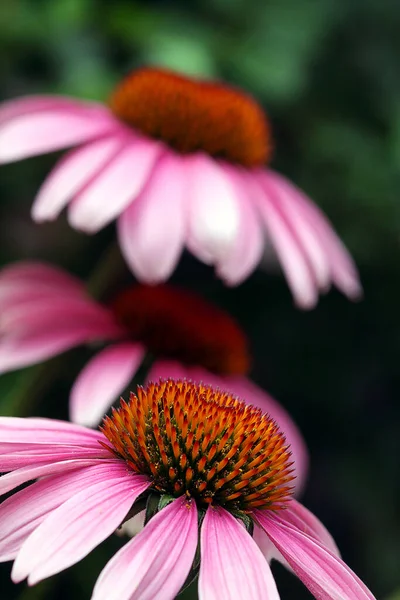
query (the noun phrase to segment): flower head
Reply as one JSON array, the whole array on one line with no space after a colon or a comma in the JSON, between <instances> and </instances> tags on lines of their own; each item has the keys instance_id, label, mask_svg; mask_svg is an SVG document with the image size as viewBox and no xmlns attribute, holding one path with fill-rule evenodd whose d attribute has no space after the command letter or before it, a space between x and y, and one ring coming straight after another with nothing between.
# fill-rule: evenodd
<instances>
[{"instance_id":1,"label":"flower head","mask_svg":"<svg viewBox=\"0 0 400 600\"><path fill-rule=\"evenodd\" d=\"M288 563L317 599L331 600L374 600L372 594L339 557L335 543L319 520L290 497L290 451L275 422L268 416L221 391L186 381L167 380L142 388L103 422L102 433L66 423L36 419L0 418L0 451L2 470L9 472L0 478L0 492L6 493L29 481L36 481L8 498L0 505L0 561L15 560L11 576L16 583L26 578L33 584L76 563L113 532L131 514L138 510L146 510L146 523L142 531L119 550L102 571L94 588L93 600L174 599L188 577L199 575L199 600L227 599L278 600L279 596L269 565L271 557ZM195 558L198 548L200 564Z\"/></svg>"},{"instance_id":2,"label":"flower head","mask_svg":"<svg viewBox=\"0 0 400 600\"><path fill-rule=\"evenodd\" d=\"M226 283L236 286L254 270L261 258L265 230L275 249L297 304L305 309L316 305L319 290L326 291L332 282L352 299L358 297L361 291L357 272L350 256L325 217L305 195L282 176L265 166L270 159L272 144L271 128L260 106L248 95L222 84L195 81L162 69L146 68L131 73L111 95L109 106L59 97L39 96L7 102L0 110L0 162L6 162L72 146L80 146L64 156L41 188L33 206L32 214L36 221L53 220L68 204L68 219L73 227L93 234L117 217L120 247L134 274L142 281L153 283L166 280L173 271L185 246L199 259L214 266Z\"/></svg>"},{"instance_id":3,"label":"flower head","mask_svg":"<svg viewBox=\"0 0 400 600\"><path fill-rule=\"evenodd\" d=\"M292 447L297 493L305 482L308 466L308 454L301 434L290 416L281 405L246 377L250 366L250 352L246 336L232 316L192 292L168 285L152 287L143 285L135 285L122 290L107 304L98 303L88 295L81 281L58 268L42 263L22 263L6 267L0 274L0 373L42 361L83 343L98 344L108 342L105 348L100 348L79 375L72 388L70 400L70 414L72 420L81 424L95 426L132 380L147 355L153 362L147 374L147 382L162 377L190 378L195 381L209 383L246 399L274 417L286 435Z\"/></svg>"}]
</instances>

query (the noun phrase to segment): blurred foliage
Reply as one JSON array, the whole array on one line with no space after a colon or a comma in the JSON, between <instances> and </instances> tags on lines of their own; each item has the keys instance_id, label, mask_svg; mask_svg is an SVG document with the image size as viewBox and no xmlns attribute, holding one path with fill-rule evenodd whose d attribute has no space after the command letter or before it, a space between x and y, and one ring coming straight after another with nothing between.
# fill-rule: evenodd
<instances>
[{"instance_id":1,"label":"blurred foliage","mask_svg":"<svg viewBox=\"0 0 400 600\"><path fill-rule=\"evenodd\" d=\"M316 310L306 314L294 310L284 280L259 272L237 290L227 290L212 277L209 270L186 257L176 278L229 307L245 326L255 347L254 378L288 406L304 432L312 453L312 474L304 502L321 517L336 536L345 558L380 599L400 585L398 567L400 529L398 507L399 406L398 402L400 333L399 305L400 205L398 194L400 187L400 8L397 0L112 0L2 0L0 7L0 98L48 92L105 100L118 79L132 68L144 64L160 64L206 78L220 78L249 90L261 101L273 122L276 149L273 165L294 180L323 207L359 262L367 299L355 307L334 293L323 299ZM87 278L114 235L113 226L90 239L69 229L63 219L41 228L30 223L29 211L33 196L56 157L47 155L1 168L0 187L1 263L31 257L53 260ZM80 349L47 364L0 378L0 413L5 414L36 414L67 418L66 399L72 381L88 354ZM32 589L9 583L9 564L0 573L0 586L4 599L34 600L71 598L89 599L96 575L121 542L112 538L78 565ZM284 598L311 598L298 582L277 565L275 570Z\"/></svg>"}]
</instances>

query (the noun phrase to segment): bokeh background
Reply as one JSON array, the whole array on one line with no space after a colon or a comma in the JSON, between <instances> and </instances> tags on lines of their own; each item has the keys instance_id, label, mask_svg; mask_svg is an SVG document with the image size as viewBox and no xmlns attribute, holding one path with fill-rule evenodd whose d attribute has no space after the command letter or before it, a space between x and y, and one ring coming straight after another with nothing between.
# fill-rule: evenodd
<instances>
[{"instance_id":1,"label":"bokeh background","mask_svg":"<svg viewBox=\"0 0 400 600\"><path fill-rule=\"evenodd\" d=\"M260 100L272 120L276 145L273 166L299 184L324 209L358 261L365 290L365 300L353 305L334 291L322 299L316 309L307 313L295 309L285 282L276 268L260 270L237 289L225 289L210 270L186 255L175 278L229 309L247 330L254 351L253 378L289 409L304 432L311 454L311 477L302 501L326 523L342 550L343 557L381 600L400 599L400 504L399 500L400 394L400 197L400 4L395 0L2 0L0 7L0 98L5 99L32 93L58 93L104 101L116 83L129 69L146 64L164 65L201 77L219 78L248 89ZM95 269L114 237L113 226L90 238L71 230L63 217L52 225L36 226L29 219L32 197L57 157L51 155L0 167L0 264L29 257L51 260L86 278L102 278ZM72 351L44 365L0 377L0 413L6 415L36 415L67 418L67 391L87 356L87 349ZM9 583L10 564L0 566L0 593L3 600L88 599L98 572L122 542L116 537L109 540L78 565L34 588ZM278 566L274 567L283 600L305 600L312 597L295 578ZM183 597L196 598L192 589Z\"/></svg>"}]
</instances>

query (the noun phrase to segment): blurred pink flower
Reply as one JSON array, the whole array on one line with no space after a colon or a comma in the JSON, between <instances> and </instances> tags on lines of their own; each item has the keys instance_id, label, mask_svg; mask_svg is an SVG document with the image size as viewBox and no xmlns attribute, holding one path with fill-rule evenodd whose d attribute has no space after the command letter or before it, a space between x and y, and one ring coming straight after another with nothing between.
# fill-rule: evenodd
<instances>
[{"instance_id":1,"label":"blurred pink flower","mask_svg":"<svg viewBox=\"0 0 400 600\"><path fill-rule=\"evenodd\" d=\"M266 167L271 155L272 143L269 124L262 110L251 97L221 84L197 82L163 70L150 68L135 71L121 83L111 98L108 106L64 97L36 96L9 101L0 108L0 162L4 163L73 146L80 146L65 155L41 187L32 208L33 218L39 222L55 219L68 204L68 221L75 228L91 234L118 218L118 237L124 257L138 280L150 283L166 280L174 270L185 246L200 260L215 267L218 274L227 284L236 285L245 279L256 267L262 257L265 231L276 252L296 302L301 308L311 308L316 304L319 291L326 292L332 283L353 300L361 295L361 287L353 260L324 215L301 191L281 175Z\"/></svg>"},{"instance_id":2,"label":"blurred pink flower","mask_svg":"<svg viewBox=\"0 0 400 600\"><path fill-rule=\"evenodd\" d=\"M102 432L55 420L0 418L0 470L8 472L0 478L0 493L5 494L28 482L36 481L3 501L0 507L0 562L14 560L12 579L16 583L28 578L28 584L32 585L77 563L121 525L139 500L143 503L150 493L155 507L143 529L120 549L104 568L95 585L92 600L173 600L185 583L200 543L199 600L251 600L280 600L269 564L272 557L290 567L318 600L374 600L374 596L341 559L332 537L315 516L290 496L290 452L276 424L258 410L211 388L170 380L141 389L103 422Z\"/></svg>"},{"instance_id":3,"label":"blurred pink flower","mask_svg":"<svg viewBox=\"0 0 400 600\"><path fill-rule=\"evenodd\" d=\"M308 467L308 453L302 435L286 410L268 394L245 377L249 364L247 340L237 324L228 314L190 292L169 286L152 287L136 285L123 292L108 306L100 304L88 295L82 282L59 268L44 263L22 262L10 266L0 271L0 374L43 361L83 343L110 342L105 348L100 347L98 352L83 369L72 387L70 398L70 417L72 421L89 426L96 426L110 407L129 384L150 350L154 361L146 381L167 377L189 378L221 387L261 408L277 421L291 443L296 473L296 489L298 494L305 483Z\"/></svg>"}]
</instances>

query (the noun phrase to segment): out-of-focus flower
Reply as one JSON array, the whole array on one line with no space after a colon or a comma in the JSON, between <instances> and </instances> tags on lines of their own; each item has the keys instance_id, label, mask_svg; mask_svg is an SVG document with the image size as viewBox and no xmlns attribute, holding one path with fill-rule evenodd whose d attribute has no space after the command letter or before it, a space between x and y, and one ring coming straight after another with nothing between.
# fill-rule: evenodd
<instances>
[{"instance_id":1,"label":"out-of-focus flower","mask_svg":"<svg viewBox=\"0 0 400 600\"><path fill-rule=\"evenodd\" d=\"M0 274L0 373L37 363L83 343L109 341L86 365L73 385L70 400L70 414L72 421L95 427L105 413L129 384L148 353L154 362L146 380L154 380L163 377L186 377L221 387L261 408L277 421L291 444L296 473L296 488L298 493L305 482L308 465L308 455L302 435L285 409L269 395L247 379L245 375L249 369L249 351L245 335L230 315L191 292L165 285L155 287L135 285L121 292L107 305L100 304L89 296L80 280L58 268L42 263L21 262L3 269Z\"/></svg>"},{"instance_id":2,"label":"out-of-focus flower","mask_svg":"<svg viewBox=\"0 0 400 600\"><path fill-rule=\"evenodd\" d=\"M107 106L64 97L40 96L23 98L5 103L0 110L0 162L7 162L72 146L80 146L64 156L44 183L33 205L32 216L38 222L55 219L67 204L69 222L73 227L93 234L117 217L120 246L130 268L140 280L150 283L166 280L173 271L185 246L201 261L215 266L218 274L227 284L234 285L244 280L256 267L262 255L265 231L277 254L297 304L308 309L317 303L319 290L326 291L332 282L350 298L356 298L362 293L357 272L348 252L321 211L298 189L281 175L266 167L271 156L272 142L269 124L260 106L248 95L221 84L194 81L170 72L153 68L144 68L132 73L115 90Z\"/></svg>"},{"instance_id":3,"label":"out-of-focus flower","mask_svg":"<svg viewBox=\"0 0 400 600\"><path fill-rule=\"evenodd\" d=\"M268 562L273 557L290 566L318 600L374 600L373 595L340 558L334 540L316 517L291 497L290 450L277 425L269 416L222 391L184 381L167 380L141 388L102 422L101 432L62 422L39 419L0 418L0 462L6 474L0 478L0 493L6 493L29 481L38 480L6 499L0 506L0 561L14 560L12 579L17 583L26 578L31 586L79 561L114 531L132 513L145 507L147 520L143 530L120 549L104 568L95 585L92 600L173 600L187 580L199 574L199 600L229 600L278 600L279 596Z\"/></svg>"}]
</instances>

